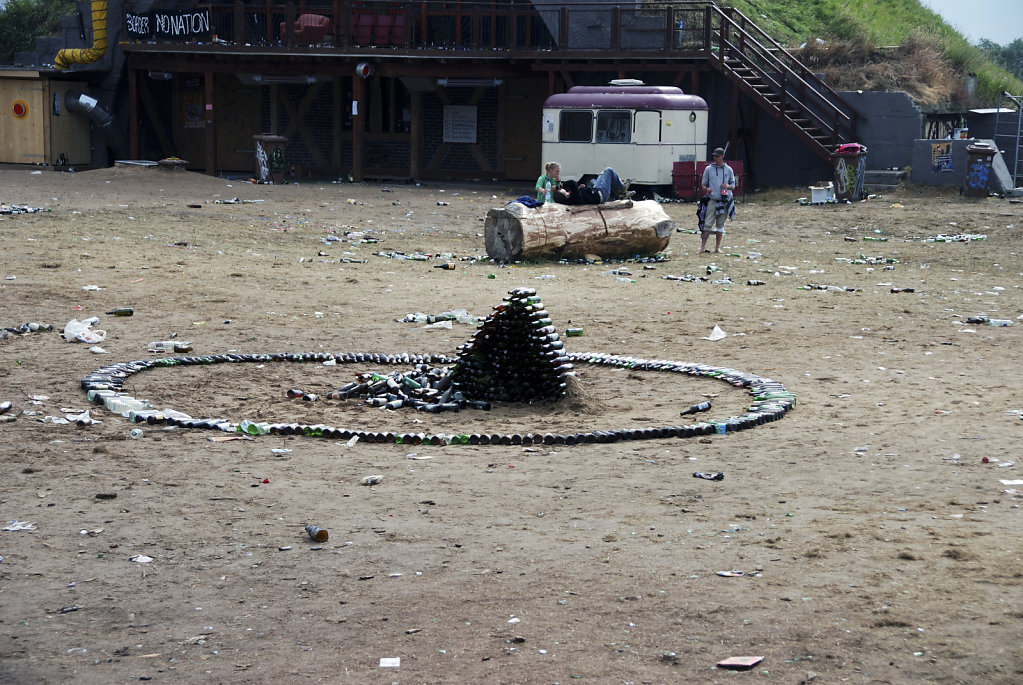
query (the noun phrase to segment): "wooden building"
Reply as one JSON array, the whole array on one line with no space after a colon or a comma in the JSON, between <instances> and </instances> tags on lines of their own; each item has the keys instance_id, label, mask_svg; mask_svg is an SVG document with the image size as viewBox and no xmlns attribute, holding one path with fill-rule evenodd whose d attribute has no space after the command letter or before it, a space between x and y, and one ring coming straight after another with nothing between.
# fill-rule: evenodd
<instances>
[{"instance_id":1,"label":"wooden building","mask_svg":"<svg viewBox=\"0 0 1023 685\"><path fill-rule=\"evenodd\" d=\"M125 11L123 38L130 108L129 131L133 156L174 155L189 160L191 168L211 173L252 168L252 135L267 132L288 138L283 157L289 172L384 178L534 179L542 165L538 132L543 99L574 85L599 85L615 78L637 78L651 84L673 85L699 95L715 80L730 84L731 107L719 116L715 140L729 139L747 154L756 154L748 139L754 119L765 112L823 160L834 144L855 139L856 113L834 92L741 13L708 2L684 0L646 4L591 2L394 2L341 0L292 4L234 1L189 9Z\"/></svg>"},{"instance_id":2,"label":"wooden building","mask_svg":"<svg viewBox=\"0 0 1023 685\"><path fill-rule=\"evenodd\" d=\"M92 0L91 24L85 11L67 25L60 47L75 48L53 69L53 51L38 50L38 79L84 80L98 105L92 127L93 166L123 157L156 159L173 155L188 161L188 168L209 173L254 172L254 135L271 134L288 138L278 157L288 174L367 178L534 179L541 170L540 126L543 101L574 86L602 86L614 79L636 79L653 86L676 86L707 101L710 113L709 145L729 145L729 159L742 159L748 173L780 182L821 178L835 145L857 140L858 112L753 22L738 11L704 0L667 0L651 4L557 0L415 0L407 3L382 0L133 0ZM787 178L775 167L780 155L794 174Z\"/></svg>"}]
</instances>

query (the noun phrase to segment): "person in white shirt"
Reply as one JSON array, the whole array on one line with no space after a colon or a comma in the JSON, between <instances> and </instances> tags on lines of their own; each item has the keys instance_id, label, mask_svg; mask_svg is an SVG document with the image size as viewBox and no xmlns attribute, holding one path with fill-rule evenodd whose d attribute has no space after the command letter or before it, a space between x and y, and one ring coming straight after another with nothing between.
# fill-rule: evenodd
<instances>
[{"instance_id":1,"label":"person in white shirt","mask_svg":"<svg viewBox=\"0 0 1023 685\"><path fill-rule=\"evenodd\" d=\"M730 166L724 163L724 149L717 148L712 153L713 163L705 168L701 182L701 194L708 198L704 223L701 226L701 239L700 252L710 252L705 248L710 234L716 234L714 253L720 253L725 221L734 211L734 197L735 179L734 172Z\"/></svg>"}]
</instances>

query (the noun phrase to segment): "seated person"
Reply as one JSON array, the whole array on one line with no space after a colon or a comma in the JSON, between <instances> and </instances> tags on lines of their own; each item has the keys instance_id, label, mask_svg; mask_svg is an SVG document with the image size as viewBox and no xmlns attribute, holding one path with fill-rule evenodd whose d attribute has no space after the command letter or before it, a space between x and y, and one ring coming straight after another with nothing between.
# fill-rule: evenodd
<instances>
[{"instance_id":1,"label":"seated person","mask_svg":"<svg viewBox=\"0 0 1023 685\"><path fill-rule=\"evenodd\" d=\"M537 191L536 200L543 204L546 200L547 183L551 186L552 195L562 188L562 183L560 176L560 164L552 161L545 165L545 173L540 176L536 182L535 189Z\"/></svg>"}]
</instances>

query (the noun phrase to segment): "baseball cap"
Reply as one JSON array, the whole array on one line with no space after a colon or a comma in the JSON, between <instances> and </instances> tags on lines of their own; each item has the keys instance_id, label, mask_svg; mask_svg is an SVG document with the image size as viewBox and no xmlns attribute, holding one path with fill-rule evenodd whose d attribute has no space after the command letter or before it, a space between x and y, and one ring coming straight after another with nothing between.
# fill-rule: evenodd
<instances>
[{"instance_id":1,"label":"baseball cap","mask_svg":"<svg viewBox=\"0 0 1023 685\"><path fill-rule=\"evenodd\" d=\"M718 147L713 151L712 156L724 156L725 152L723 148Z\"/></svg>"}]
</instances>

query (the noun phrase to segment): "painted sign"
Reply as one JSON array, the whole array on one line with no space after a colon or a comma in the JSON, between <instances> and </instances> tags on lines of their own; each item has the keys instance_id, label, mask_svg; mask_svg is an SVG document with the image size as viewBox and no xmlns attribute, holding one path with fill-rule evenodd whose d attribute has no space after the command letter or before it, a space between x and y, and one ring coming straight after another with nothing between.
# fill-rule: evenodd
<instances>
[{"instance_id":1,"label":"painted sign","mask_svg":"<svg viewBox=\"0 0 1023 685\"><path fill-rule=\"evenodd\" d=\"M190 42L206 40L211 36L209 9L195 9L178 11L156 10L143 13L125 12L125 32L130 39L139 40L148 40L159 39L169 41Z\"/></svg>"}]
</instances>

